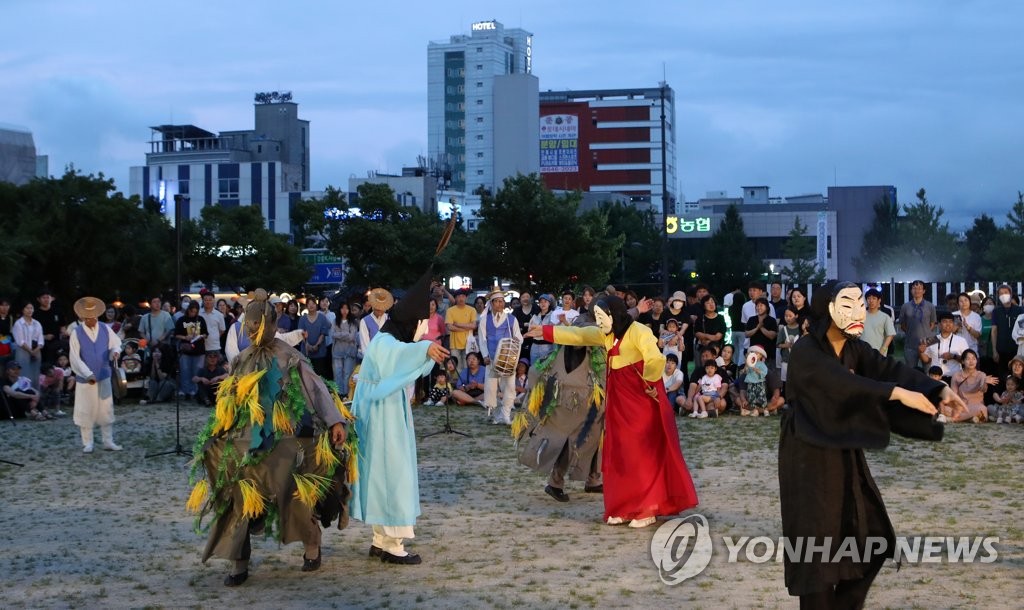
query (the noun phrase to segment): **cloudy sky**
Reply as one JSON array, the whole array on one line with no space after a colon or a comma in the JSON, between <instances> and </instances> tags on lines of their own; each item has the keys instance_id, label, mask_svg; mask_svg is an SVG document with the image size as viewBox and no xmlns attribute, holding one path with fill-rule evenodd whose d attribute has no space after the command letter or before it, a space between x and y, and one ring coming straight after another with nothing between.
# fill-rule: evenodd
<instances>
[{"instance_id":1,"label":"cloudy sky","mask_svg":"<svg viewBox=\"0 0 1024 610\"><path fill-rule=\"evenodd\" d=\"M347 184L347 177L373 170L397 171L426 152L426 45L469 30L471 22L492 19L534 32L534 69L542 90L656 86L664 73L677 95L679 187L689 201L720 189L738 197L742 185L767 184L779 196L824 192L829 185L895 184L903 204L922 186L956 228L965 228L983 211L1002 221L1024 183L1024 47L1019 30L1024 20L1024 2L957 0L864 0L857 3L606 0L376 2L180 0L164 3L127 1L3 0L4 42L0 47L0 122L31 129L40 154L49 154L51 174L70 164L88 173L102 172L127 191L128 166L144 164L150 124L191 123L213 131L252 128L252 93L265 90L291 90L311 128L313 189Z\"/></svg>"}]
</instances>

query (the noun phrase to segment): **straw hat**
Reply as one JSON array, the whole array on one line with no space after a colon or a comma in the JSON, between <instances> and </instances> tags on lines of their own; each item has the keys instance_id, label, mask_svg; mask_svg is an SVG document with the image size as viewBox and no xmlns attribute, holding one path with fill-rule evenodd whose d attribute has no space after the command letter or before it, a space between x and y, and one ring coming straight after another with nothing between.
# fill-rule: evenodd
<instances>
[{"instance_id":1,"label":"straw hat","mask_svg":"<svg viewBox=\"0 0 1024 610\"><path fill-rule=\"evenodd\" d=\"M486 299L488 303L496 299L500 299L504 302L505 295L504 291L498 289L494 289L488 293Z\"/></svg>"},{"instance_id":2,"label":"straw hat","mask_svg":"<svg viewBox=\"0 0 1024 610\"><path fill-rule=\"evenodd\" d=\"M97 318L105 312L106 308L105 303L98 298L86 296L81 298L76 301L73 308L76 315L81 319Z\"/></svg>"},{"instance_id":3,"label":"straw hat","mask_svg":"<svg viewBox=\"0 0 1024 610\"><path fill-rule=\"evenodd\" d=\"M390 310L394 303L394 297L389 291L383 288L374 288L369 292L368 299L368 303L371 309L382 310L386 311Z\"/></svg>"}]
</instances>

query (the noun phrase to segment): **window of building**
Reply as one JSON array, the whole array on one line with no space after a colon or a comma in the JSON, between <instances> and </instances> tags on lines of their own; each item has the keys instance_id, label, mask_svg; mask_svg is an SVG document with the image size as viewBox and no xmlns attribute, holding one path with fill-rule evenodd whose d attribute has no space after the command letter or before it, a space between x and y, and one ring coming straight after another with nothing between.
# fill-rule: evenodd
<instances>
[{"instance_id":1,"label":"window of building","mask_svg":"<svg viewBox=\"0 0 1024 610\"><path fill-rule=\"evenodd\" d=\"M477 64L476 67L477 70L482 70L483 68L483 64Z\"/></svg>"},{"instance_id":2,"label":"window of building","mask_svg":"<svg viewBox=\"0 0 1024 610\"><path fill-rule=\"evenodd\" d=\"M239 199L239 179L235 178L221 178L219 181L219 186L218 195L220 200L231 199Z\"/></svg>"},{"instance_id":3,"label":"window of building","mask_svg":"<svg viewBox=\"0 0 1024 610\"><path fill-rule=\"evenodd\" d=\"M483 123L484 119L482 116L478 116L477 118L476 116L476 122L479 123Z\"/></svg>"},{"instance_id":4,"label":"window of building","mask_svg":"<svg viewBox=\"0 0 1024 610\"><path fill-rule=\"evenodd\" d=\"M257 147L257 153L260 154L264 151L263 150L262 144L258 144Z\"/></svg>"},{"instance_id":5,"label":"window of building","mask_svg":"<svg viewBox=\"0 0 1024 610\"><path fill-rule=\"evenodd\" d=\"M476 52L479 53L483 52L483 47L476 47Z\"/></svg>"},{"instance_id":6,"label":"window of building","mask_svg":"<svg viewBox=\"0 0 1024 610\"><path fill-rule=\"evenodd\" d=\"M484 170L480 169L479 168L476 172L476 173L478 176L482 176L484 174Z\"/></svg>"},{"instance_id":7,"label":"window of building","mask_svg":"<svg viewBox=\"0 0 1024 610\"><path fill-rule=\"evenodd\" d=\"M483 99L477 99L476 102L477 105L483 105Z\"/></svg>"},{"instance_id":8,"label":"window of building","mask_svg":"<svg viewBox=\"0 0 1024 610\"><path fill-rule=\"evenodd\" d=\"M482 159L484 157L484 153L482 152L477 152L476 155L478 159Z\"/></svg>"},{"instance_id":9,"label":"window of building","mask_svg":"<svg viewBox=\"0 0 1024 610\"><path fill-rule=\"evenodd\" d=\"M484 138L483 134L477 134L476 136L476 140L478 141L482 141Z\"/></svg>"},{"instance_id":10,"label":"window of building","mask_svg":"<svg viewBox=\"0 0 1024 610\"><path fill-rule=\"evenodd\" d=\"M478 88L482 88L483 86L483 82L481 81L477 81L476 83L476 87Z\"/></svg>"}]
</instances>

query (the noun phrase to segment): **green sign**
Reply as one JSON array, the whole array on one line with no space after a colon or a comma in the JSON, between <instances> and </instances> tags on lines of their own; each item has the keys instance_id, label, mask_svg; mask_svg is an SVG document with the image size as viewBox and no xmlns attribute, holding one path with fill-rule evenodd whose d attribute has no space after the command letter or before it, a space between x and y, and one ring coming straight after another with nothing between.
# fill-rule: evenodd
<instances>
[{"instance_id":1,"label":"green sign","mask_svg":"<svg viewBox=\"0 0 1024 610\"><path fill-rule=\"evenodd\" d=\"M324 251L302 251L301 256L302 260L310 264L342 263L343 259Z\"/></svg>"}]
</instances>

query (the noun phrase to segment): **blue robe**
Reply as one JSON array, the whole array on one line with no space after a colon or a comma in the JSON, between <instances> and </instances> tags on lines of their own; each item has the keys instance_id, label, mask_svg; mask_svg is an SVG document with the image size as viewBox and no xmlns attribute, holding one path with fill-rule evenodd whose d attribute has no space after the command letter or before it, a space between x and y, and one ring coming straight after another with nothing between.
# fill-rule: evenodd
<instances>
[{"instance_id":1,"label":"blue robe","mask_svg":"<svg viewBox=\"0 0 1024 610\"><path fill-rule=\"evenodd\" d=\"M413 526L420 512L416 447L410 402L405 390L414 380L429 373L434 363L426 354L431 342L403 343L388 333L379 332L372 339L364 355L352 404L352 412L356 419L355 428L359 439L358 480L352 485L351 516L368 524L388 526Z\"/></svg>"}]
</instances>

